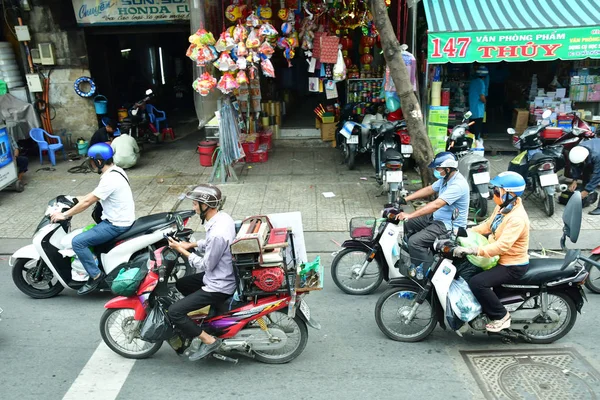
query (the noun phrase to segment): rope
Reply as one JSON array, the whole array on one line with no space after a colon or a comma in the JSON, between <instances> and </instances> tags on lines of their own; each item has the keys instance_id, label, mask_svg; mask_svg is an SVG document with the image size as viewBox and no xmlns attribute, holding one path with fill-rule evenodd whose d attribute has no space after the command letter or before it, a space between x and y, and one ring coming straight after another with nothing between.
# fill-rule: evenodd
<instances>
[{"instance_id":1,"label":"rope","mask_svg":"<svg viewBox=\"0 0 600 400\"><path fill-rule=\"evenodd\" d=\"M86 174L92 172L86 159L78 166L73 167L68 170L69 173L81 173Z\"/></svg>"}]
</instances>

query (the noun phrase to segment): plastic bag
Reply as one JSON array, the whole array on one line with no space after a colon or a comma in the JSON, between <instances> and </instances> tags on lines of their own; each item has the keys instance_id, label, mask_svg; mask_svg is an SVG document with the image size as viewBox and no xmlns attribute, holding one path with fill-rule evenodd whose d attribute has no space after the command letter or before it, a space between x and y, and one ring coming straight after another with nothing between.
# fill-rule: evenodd
<instances>
[{"instance_id":1,"label":"plastic bag","mask_svg":"<svg viewBox=\"0 0 600 400\"><path fill-rule=\"evenodd\" d=\"M346 77L346 65L343 58L342 51L338 49L338 56L336 64L334 65L333 72L333 78L335 82L343 81Z\"/></svg>"},{"instance_id":2,"label":"plastic bag","mask_svg":"<svg viewBox=\"0 0 600 400\"><path fill-rule=\"evenodd\" d=\"M136 294L137 290L147 273L145 268L136 267L128 269L122 268L117 276L113 281L111 285L111 290L115 295L128 297Z\"/></svg>"},{"instance_id":3,"label":"plastic bag","mask_svg":"<svg viewBox=\"0 0 600 400\"><path fill-rule=\"evenodd\" d=\"M453 310L451 302L449 297L448 296L446 301L445 318L448 325L451 329L455 331L459 330L462 325L463 325L463 321L459 318L458 317Z\"/></svg>"},{"instance_id":4,"label":"plastic bag","mask_svg":"<svg viewBox=\"0 0 600 400\"><path fill-rule=\"evenodd\" d=\"M169 339L175 335L175 332L171 322L165 312L163 304L157 303L154 308L150 311L145 320L144 320L140 329L140 336L142 340L152 343L164 341Z\"/></svg>"},{"instance_id":5,"label":"plastic bag","mask_svg":"<svg viewBox=\"0 0 600 400\"><path fill-rule=\"evenodd\" d=\"M464 238L464 237L459 238L459 242L461 246L469 248L478 247L484 246L489 244L487 238L480 234L469 230L468 233L468 237ZM491 258L483 257L472 255L467 255L468 261L474 265L479 267L484 270L488 270L497 265L500 256L496 256Z\"/></svg>"},{"instance_id":6,"label":"plastic bag","mask_svg":"<svg viewBox=\"0 0 600 400\"><path fill-rule=\"evenodd\" d=\"M478 316L482 311L481 306L471 291L466 281L461 277L452 281L448 293L448 300L450 301L452 309L457 316L464 322L468 322Z\"/></svg>"}]
</instances>

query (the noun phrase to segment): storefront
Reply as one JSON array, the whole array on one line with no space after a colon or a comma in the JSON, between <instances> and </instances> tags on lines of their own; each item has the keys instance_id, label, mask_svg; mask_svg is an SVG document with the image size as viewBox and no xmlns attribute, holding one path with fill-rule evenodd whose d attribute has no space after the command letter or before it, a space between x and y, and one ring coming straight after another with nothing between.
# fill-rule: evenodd
<instances>
[{"instance_id":1,"label":"storefront","mask_svg":"<svg viewBox=\"0 0 600 400\"><path fill-rule=\"evenodd\" d=\"M488 77L485 81L486 101L484 137L506 137L506 129L511 126L519 132L539 120L544 109L552 109L552 119L559 125L568 123L568 113L576 112L588 122L600 122L600 4L589 0L572 0L568 2L557 0L523 1L507 2L495 0L423 0L428 25L426 86L428 90L427 103L429 111L435 112L436 122L428 121L428 128L435 151L444 146L445 131L459 122L469 107L469 89L477 68L484 65L488 71Z\"/></svg>"}]
</instances>

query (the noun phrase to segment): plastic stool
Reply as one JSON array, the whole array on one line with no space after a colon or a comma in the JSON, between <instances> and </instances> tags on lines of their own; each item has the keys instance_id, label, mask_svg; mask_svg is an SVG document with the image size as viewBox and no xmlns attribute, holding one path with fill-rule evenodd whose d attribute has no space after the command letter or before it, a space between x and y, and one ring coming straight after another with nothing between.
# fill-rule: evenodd
<instances>
[{"instance_id":1,"label":"plastic stool","mask_svg":"<svg viewBox=\"0 0 600 400\"><path fill-rule=\"evenodd\" d=\"M163 128L162 131L162 138L164 142L166 135L170 135L172 141L173 140L175 139L175 136L173 128Z\"/></svg>"}]
</instances>

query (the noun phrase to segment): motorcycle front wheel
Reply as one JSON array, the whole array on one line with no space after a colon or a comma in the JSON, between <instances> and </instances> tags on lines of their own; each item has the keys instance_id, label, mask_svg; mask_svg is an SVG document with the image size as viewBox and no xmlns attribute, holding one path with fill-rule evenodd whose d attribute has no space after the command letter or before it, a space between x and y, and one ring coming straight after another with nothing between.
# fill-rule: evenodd
<instances>
[{"instance_id":1,"label":"motorcycle front wheel","mask_svg":"<svg viewBox=\"0 0 600 400\"><path fill-rule=\"evenodd\" d=\"M39 260L18 258L15 263L12 270L12 275L13 281L19 290L25 294L35 299L44 299L53 297L59 294L64 288L43 260Z\"/></svg>"},{"instance_id":2,"label":"motorcycle front wheel","mask_svg":"<svg viewBox=\"0 0 600 400\"><path fill-rule=\"evenodd\" d=\"M257 361L269 364L282 364L290 362L299 356L303 351L306 346L308 339L308 330L305 322L297 314L294 318L290 318L287 314L287 310L275 311L262 318L267 319L267 328L271 327L280 329L286 333L287 339L286 344L282 349L272 350L266 350L254 351L254 356Z\"/></svg>"},{"instance_id":3,"label":"motorcycle front wheel","mask_svg":"<svg viewBox=\"0 0 600 400\"><path fill-rule=\"evenodd\" d=\"M136 324L133 309L107 309L102 316L100 322L100 330L101 336L106 345L113 351L123 357L131 359L144 359L149 357L156 353L161 347L163 342L151 343L142 340L139 335L140 324Z\"/></svg>"},{"instance_id":4,"label":"motorcycle front wheel","mask_svg":"<svg viewBox=\"0 0 600 400\"><path fill-rule=\"evenodd\" d=\"M382 294L378 300L375 309L375 317L377 325L384 334L392 340L404 342L417 342L426 338L435 328L437 319L433 308L427 299L419 306L413 319L407 324L407 317L412 309L418 294L417 288L407 286L397 286L389 289Z\"/></svg>"},{"instance_id":5,"label":"motorcycle front wheel","mask_svg":"<svg viewBox=\"0 0 600 400\"><path fill-rule=\"evenodd\" d=\"M370 262L361 279L356 279L362 266L369 256L370 251L363 249L346 248L340 251L333 260L331 267L332 278L337 287L346 293L353 295L366 295L372 293L379 287L383 280L383 275L378 261L374 259Z\"/></svg>"},{"instance_id":6,"label":"motorcycle front wheel","mask_svg":"<svg viewBox=\"0 0 600 400\"><path fill-rule=\"evenodd\" d=\"M591 291L595 293L600 294L600 269L590 264L586 264L586 268L589 273L588 279L585 282L585 286ZM593 255L589 258L595 261L600 260L600 255Z\"/></svg>"}]
</instances>

